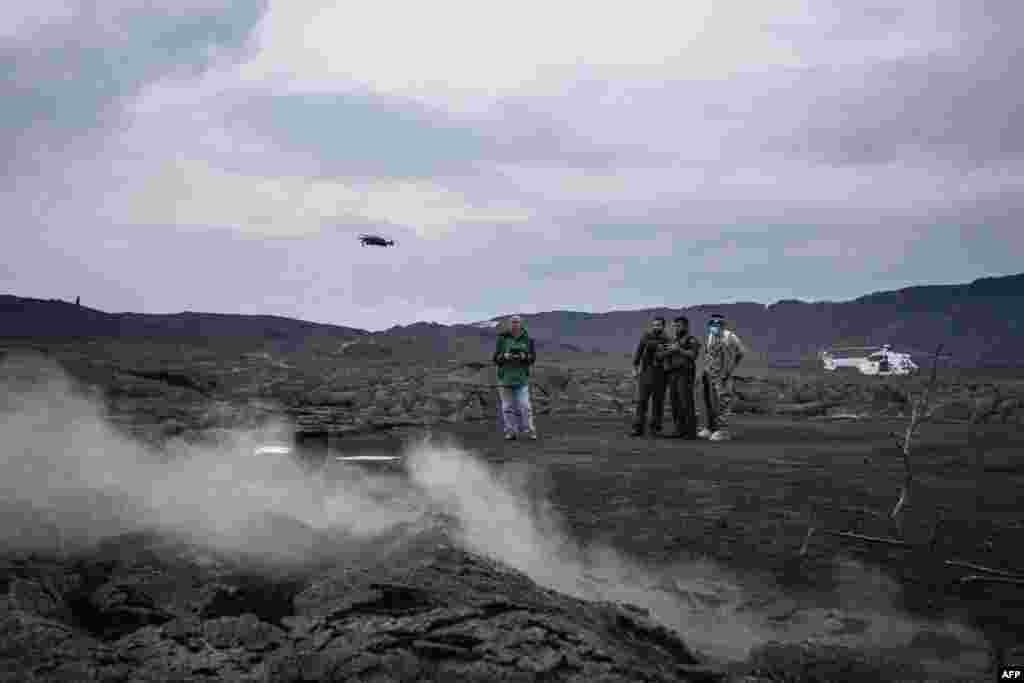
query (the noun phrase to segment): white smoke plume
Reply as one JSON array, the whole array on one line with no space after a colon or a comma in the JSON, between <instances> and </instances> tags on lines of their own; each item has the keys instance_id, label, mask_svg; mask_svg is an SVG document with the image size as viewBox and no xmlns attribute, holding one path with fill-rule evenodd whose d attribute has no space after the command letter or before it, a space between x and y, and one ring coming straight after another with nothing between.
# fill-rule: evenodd
<instances>
[{"instance_id":1,"label":"white smoke plume","mask_svg":"<svg viewBox=\"0 0 1024 683\"><path fill-rule=\"evenodd\" d=\"M173 443L158 451L116 430L95 400L76 391L71 381L53 365L28 357L9 360L5 368L4 404L0 416L0 493L4 522L0 527L0 542L9 548L44 549L80 547L117 533L153 529L170 531L219 548L273 556L292 556L315 543L315 532L368 536L421 519L427 509L401 477L331 477L312 472L294 459L257 451L270 435L288 435L284 425L228 434L215 445Z\"/></svg>"},{"instance_id":2,"label":"white smoke plume","mask_svg":"<svg viewBox=\"0 0 1024 683\"><path fill-rule=\"evenodd\" d=\"M547 503L530 499L523 473L506 473L503 477L452 445L441 448L425 442L411 449L407 462L411 477L435 503L460 522L460 540L475 552L499 559L546 586L577 597L632 604L649 610L653 617L679 632L686 642L724 658L743 659L751 648L768 640L757 628L755 620L734 610L743 600L742 589L711 561L691 562L671 568L649 568L609 547L583 546L573 541L555 511ZM727 602L732 609L718 609Z\"/></svg>"},{"instance_id":3,"label":"white smoke plume","mask_svg":"<svg viewBox=\"0 0 1024 683\"><path fill-rule=\"evenodd\" d=\"M867 625L846 639L847 644L901 648L924 628L939 629L964 642L978 639L955 624L927 625L910 618L893 606L900 588L881 574L852 561L843 565L842 613L805 607L783 632L765 622L766 607L791 598L768 582L730 572L710 561L685 561L669 567L649 567L608 547L584 546L575 541L550 505L529 492L526 472L492 467L454 443L440 444L426 440L407 446L405 472L373 473L354 467L318 472L273 449L259 453L259 446L288 435L287 425L236 434L214 446L177 444L159 452L128 437L113 427L97 401L79 392L57 367L32 358L8 359L0 371L0 542L7 550L82 546L125 531L158 529L218 548L271 557L301 558L317 550L327 540L365 539L404 528L420 529L440 518L454 520L456 537L469 549L515 567L543 585L581 598L629 603L649 610L654 618L679 632L688 645L723 659L739 660L767 640L806 640L825 636L844 643L836 633L849 617L862 619Z\"/></svg>"},{"instance_id":4,"label":"white smoke plume","mask_svg":"<svg viewBox=\"0 0 1024 683\"><path fill-rule=\"evenodd\" d=\"M839 587L835 593L798 595L777 585L772 577L735 573L708 559L681 561L670 566L650 566L604 545L582 545L574 541L552 506L529 495L526 475L518 471L497 471L453 445L441 446L424 441L409 450L406 463L412 480L437 505L458 522L461 543L481 554L496 558L550 588L586 599L632 604L647 609L656 620L677 631L688 645L723 661L745 660L753 648L772 642L825 642L879 652L906 650L922 632L935 634L946 643L959 643L962 649L921 655L923 664L948 673L961 665L970 670L984 665L986 645L981 635L952 620L926 621L911 617L897 607L902 589L892 578L851 558L840 557L837 569Z\"/></svg>"}]
</instances>

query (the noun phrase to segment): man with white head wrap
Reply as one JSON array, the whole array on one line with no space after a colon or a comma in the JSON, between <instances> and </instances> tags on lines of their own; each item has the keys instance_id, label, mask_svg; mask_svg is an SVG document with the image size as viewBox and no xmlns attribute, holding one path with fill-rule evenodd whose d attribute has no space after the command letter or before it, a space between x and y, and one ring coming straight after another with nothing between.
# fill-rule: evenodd
<instances>
[{"instance_id":1,"label":"man with white head wrap","mask_svg":"<svg viewBox=\"0 0 1024 683\"><path fill-rule=\"evenodd\" d=\"M733 373L747 352L739 337L731 330L723 316L716 313L709 319L702 374L703 411L705 416L706 426L697 434L702 438L718 441L731 439L731 435L728 429L734 398Z\"/></svg>"}]
</instances>

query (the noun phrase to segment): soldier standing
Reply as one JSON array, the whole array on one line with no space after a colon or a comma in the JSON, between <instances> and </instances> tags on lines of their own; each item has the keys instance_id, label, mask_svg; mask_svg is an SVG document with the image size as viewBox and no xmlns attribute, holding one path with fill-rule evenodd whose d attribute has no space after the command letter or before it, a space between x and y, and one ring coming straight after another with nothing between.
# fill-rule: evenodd
<instances>
[{"instance_id":1,"label":"soldier standing","mask_svg":"<svg viewBox=\"0 0 1024 683\"><path fill-rule=\"evenodd\" d=\"M648 403L651 403L650 430L654 436L661 434L664 411L664 402L666 388L664 366L659 355L670 341L665 333L665 319L659 316L652 319L650 330L643 335L633 358L633 374L637 381L637 389L632 436L643 436L647 413Z\"/></svg>"},{"instance_id":2,"label":"soldier standing","mask_svg":"<svg viewBox=\"0 0 1024 683\"><path fill-rule=\"evenodd\" d=\"M672 340L662 355L666 374L670 403L675 429L673 437L693 440L697 438L697 425L695 399L695 385L697 360L700 354L701 342L695 337L689 334L689 319L685 316L679 316L672 321Z\"/></svg>"}]
</instances>

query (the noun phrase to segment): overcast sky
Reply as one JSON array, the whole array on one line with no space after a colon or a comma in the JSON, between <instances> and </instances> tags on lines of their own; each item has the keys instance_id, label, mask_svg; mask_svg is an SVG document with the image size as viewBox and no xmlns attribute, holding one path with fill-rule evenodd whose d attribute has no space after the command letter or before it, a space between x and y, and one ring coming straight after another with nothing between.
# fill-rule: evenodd
<instances>
[{"instance_id":1,"label":"overcast sky","mask_svg":"<svg viewBox=\"0 0 1024 683\"><path fill-rule=\"evenodd\" d=\"M1019 49L1024 4L1015 0L729 0L560 2L235 0L33 0L0 8L0 200L3 206L0 293L73 300L108 311L264 313L376 329L423 320L464 323L514 311L601 310L790 298L836 300L918 283L948 283L1024 271L1024 51ZM355 237L360 232L380 232L399 241L396 249L361 248Z\"/></svg>"}]
</instances>

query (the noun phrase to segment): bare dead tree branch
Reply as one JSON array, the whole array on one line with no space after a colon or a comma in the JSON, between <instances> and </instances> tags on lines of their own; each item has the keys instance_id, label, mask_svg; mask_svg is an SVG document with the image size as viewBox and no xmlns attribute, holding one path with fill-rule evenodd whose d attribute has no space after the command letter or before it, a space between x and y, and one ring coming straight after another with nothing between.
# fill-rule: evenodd
<instances>
[{"instance_id":1,"label":"bare dead tree branch","mask_svg":"<svg viewBox=\"0 0 1024 683\"><path fill-rule=\"evenodd\" d=\"M969 562L957 560L946 560L944 565L953 568L964 569L984 574L1013 579L1024 579L1024 575L1017 573L987 567Z\"/></svg>"},{"instance_id":2,"label":"bare dead tree branch","mask_svg":"<svg viewBox=\"0 0 1024 683\"><path fill-rule=\"evenodd\" d=\"M869 536L852 532L826 530L822 533L833 536L851 539L864 542L892 546L896 547L909 548L914 547L912 543L899 539Z\"/></svg>"},{"instance_id":3,"label":"bare dead tree branch","mask_svg":"<svg viewBox=\"0 0 1024 683\"><path fill-rule=\"evenodd\" d=\"M939 506L938 514L929 540L923 543L916 543L900 538L890 538L863 534L852 531L836 531L821 527L819 522L809 513L810 522L798 555L802 557L807 555L811 538L817 533L850 541L925 553L929 559L925 561L938 572L943 568L964 571L968 574L955 581L959 585L999 585L1013 587L1024 587L1024 573L993 568L961 560L940 558L939 552L944 529L946 507ZM914 478L911 457L913 440L923 422L927 421L935 411L929 411L929 403L936 387L938 359L943 348L941 344L934 353L930 378L913 406L909 425L903 435L894 432L890 433L902 455L905 472L905 477L899 500L890 514L891 518L897 518L910 501ZM973 415L968 436L970 445L975 448L979 474L979 501L981 496L980 475L983 449L973 427L980 421L977 415Z\"/></svg>"},{"instance_id":4,"label":"bare dead tree branch","mask_svg":"<svg viewBox=\"0 0 1024 683\"><path fill-rule=\"evenodd\" d=\"M996 576L969 575L960 579L957 583L964 584L976 584L980 583L999 584L1019 586L1024 586L1024 577L1016 578L1012 577Z\"/></svg>"},{"instance_id":5,"label":"bare dead tree branch","mask_svg":"<svg viewBox=\"0 0 1024 683\"><path fill-rule=\"evenodd\" d=\"M902 453L905 472L904 481L899 498L890 515L893 519L897 519L910 501L912 488L914 482L911 458L912 440L927 411L929 400L937 379L938 361L943 347L941 343L934 352L930 378L924 390L912 409L911 419L902 442Z\"/></svg>"},{"instance_id":6,"label":"bare dead tree branch","mask_svg":"<svg viewBox=\"0 0 1024 683\"><path fill-rule=\"evenodd\" d=\"M799 556L802 557L806 556L811 538L815 531L816 531L816 527L812 525L813 526L809 526L804 540L798 553Z\"/></svg>"},{"instance_id":7,"label":"bare dead tree branch","mask_svg":"<svg viewBox=\"0 0 1024 683\"><path fill-rule=\"evenodd\" d=\"M909 549L916 547L912 543L899 539L873 536L861 534L853 532L822 529L822 533L826 535L872 544ZM810 526L798 554L803 557L807 554L809 543L813 534L819 530L814 526Z\"/></svg>"}]
</instances>

